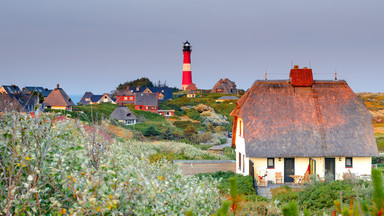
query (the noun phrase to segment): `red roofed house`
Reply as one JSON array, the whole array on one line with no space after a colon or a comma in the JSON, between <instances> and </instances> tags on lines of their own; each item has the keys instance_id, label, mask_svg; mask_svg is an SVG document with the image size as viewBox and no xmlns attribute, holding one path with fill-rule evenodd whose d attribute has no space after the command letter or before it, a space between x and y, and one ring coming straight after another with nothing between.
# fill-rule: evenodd
<instances>
[{"instance_id":1,"label":"red roofed house","mask_svg":"<svg viewBox=\"0 0 384 216\"><path fill-rule=\"evenodd\" d=\"M135 95L127 86L126 90L117 90L116 93L116 103L120 105L129 104L134 104L135 102Z\"/></svg>"},{"instance_id":2,"label":"red roofed house","mask_svg":"<svg viewBox=\"0 0 384 216\"><path fill-rule=\"evenodd\" d=\"M237 105L231 114L234 118L232 147L236 147L237 173L258 177L263 176L266 181L275 181L276 173L281 173L285 182L293 182L292 175L304 175L308 169L314 174L322 178L326 175L335 179L342 179L343 174L350 172L362 176L371 174L371 157L377 155L378 151L371 121L372 117L363 103L355 94L345 80L313 80L312 69L305 68L301 69L296 65L291 71L289 80L257 80L241 99L237 100Z\"/></svg>"},{"instance_id":3,"label":"red roofed house","mask_svg":"<svg viewBox=\"0 0 384 216\"><path fill-rule=\"evenodd\" d=\"M158 94L156 93L135 93L135 109L139 110L148 111L156 113L158 113Z\"/></svg>"},{"instance_id":4,"label":"red roofed house","mask_svg":"<svg viewBox=\"0 0 384 216\"><path fill-rule=\"evenodd\" d=\"M63 110L67 110L72 111L72 106L76 106L75 105L71 99L62 88L59 87L59 84L57 84L57 88L54 89L47 97L44 101L43 103L44 103L46 108Z\"/></svg>"}]
</instances>

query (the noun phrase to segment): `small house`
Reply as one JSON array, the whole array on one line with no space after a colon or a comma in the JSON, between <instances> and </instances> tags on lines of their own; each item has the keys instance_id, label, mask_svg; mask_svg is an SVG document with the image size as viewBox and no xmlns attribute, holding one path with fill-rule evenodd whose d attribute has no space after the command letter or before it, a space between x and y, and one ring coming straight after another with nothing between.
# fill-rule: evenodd
<instances>
[{"instance_id":1,"label":"small house","mask_svg":"<svg viewBox=\"0 0 384 216\"><path fill-rule=\"evenodd\" d=\"M71 99L62 88L59 87L59 84L57 84L57 88L56 88L53 90L52 91L44 101L45 106L46 108L62 110L67 110L72 111L72 106L76 106L75 105Z\"/></svg>"},{"instance_id":2,"label":"small house","mask_svg":"<svg viewBox=\"0 0 384 216\"><path fill-rule=\"evenodd\" d=\"M115 119L127 125L133 125L137 123L137 117L130 111L128 107L124 106L119 106L111 113L110 117L113 119Z\"/></svg>"},{"instance_id":3,"label":"small house","mask_svg":"<svg viewBox=\"0 0 384 216\"><path fill-rule=\"evenodd\" d=\"M130 91L132 93L157 93L158 95L158 100L161 102L168 100L171 100L173 97L173 89L169 87L127 87L126 91L127 90Z\"/></svg>"},{"instance_id":4,"label":"small house","mask_svg":"<svg viewBox=\"0 0 384 216\"><path fill-rule=\"evenodd\" d=\"M19 112L25 112L25 111L22 106L16 98L13 98L9 96L10 95L4 93L0 93L0 115L6 112L16 111Z\"/></svg>"},{"instance_id":5,"label":"small house","mask_svg":"<svg viewBox=\"0 0 384 216\"><path fill-rule=\"evenodd\" d=\"M335 179L342 179L344 174L349 172L362 176L371 174L371 157L379 155L371 121L372 117L362 101L356 95L344 80L313 80L312 69L295 66L290 72L289 80L257 80L241 99L237 101L236 108L231 113L234 117L232 147L236 147L237 174L250 175L255 177L266 174L268 180L275 181L276 173L282 174L284 182L292 182L295 175L304 175L308 169L311 174L323 178L327 175Z\"/></svg>"},{"instance_id":6,"label":"small house","mask_svg":"<svg viewBox=\"0 0 384 216\"><path fill-rule=\"evenodd\" d=\"M196 95L195 91L192 91L192 90L187 93L187 98L195 98L196 96Z\"/></svg>"},{"instance_id":7,"label":"small house","mask_svg":"<svg viewBox=\"0 0 384 216\"><path fill-rule=\"evenodd\" d=\"M214 86L211 91L213 93L231 94L237 94L237 87L235 83L227 78L223 79L220 79Z\"/></svg>"},{"instance_id":8,"label":"small house","mask_svg":"<svg viewBox=\"0 0 384 216\"><path fill-rule=\"evenodd\" d=\"M155 93L135 93L135 109L139 110L148 111L156 113L158 113L158 101L157 94Z\"/></svg>"},{"instance_id":9,"label":"small house","mask_svg":"<svg viewBox=\"0 0 384 216\"><path fill-rule=\"evenodd\" d=\"M16 99L18 102L16 108L19 104L22 108L23 109L15 109L21 112L27 112L27 113L35 111L36 106L40 107L41 106L38 95L32 94L28 93L30 92L23 93L18 86L14 85L12 85L6 86L4 85L0 87L0 94L4 94L9 96L13 101L14 102L10 104L15 104L16 102L15 103Z\"/></svg>"},{"instance_id":10,"label":"small house","mask_svg":"<svg viewBox=\"0 0 384 216\"><path fill-rule=\"evenodd\" d=\"M116 104L115 100L112 98L111 97L109 94L105 93L102 95L92 95L90 99L90 104L96 104L105 103L109 103Z\"/></svg>"},{"instance_id":11,"label":"small house","mask_svg":"<svg viewBox=\"0 0 384 216\"><path fill-rule=\"evenodd\" d=\"M85 92L85 93L82 97L79 102L79 104L83 105L87 105L91 103L91 98L94 94L91 92Z\"/></svg>"}]
</instances>

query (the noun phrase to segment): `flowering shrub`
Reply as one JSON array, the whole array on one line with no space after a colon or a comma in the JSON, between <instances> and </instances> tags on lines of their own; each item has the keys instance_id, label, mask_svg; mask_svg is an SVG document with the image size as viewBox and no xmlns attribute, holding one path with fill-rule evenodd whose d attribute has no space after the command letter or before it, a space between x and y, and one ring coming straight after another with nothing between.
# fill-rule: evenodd
<instances>
[{"instance_id":1,"label":"flowering shrub","mask_svg":"<svg viewBox=\"0 0 384 216\"><path fill-rule=\"evenodd\" d=\"M79 121L64 118L56 122L54 115L40 115L35 118L17 113L11 113L0 117L0 214L15 215L30 213L37 215L62 214L76 214L80 215L99 214L134 215L172 215L183 214L191 210L198 215L210 215L219 207L217 181L213 179L182 176L180 169L169 162L163 161L150 163L147 156L159 150L169 148L173 151L178 152L183 151L187 154L201 154L198 150L183 145L170 143L159 143L155 145L130 142L120 143L104 134L102 126L86 126Z\"/></svg>"},{"instance_id":2,"label":"flowering shrub","mask_svg":"<svg viewBox=\"0 0 384 216\"><path fill-rule=\"evenodd\" d=\"M226 116L221 115L214 112L208 111L206 111L201 114L202 124L205 125L211 124L214 126L220 126L229 124L228 119Z\"/></svg>"}]
</instances>

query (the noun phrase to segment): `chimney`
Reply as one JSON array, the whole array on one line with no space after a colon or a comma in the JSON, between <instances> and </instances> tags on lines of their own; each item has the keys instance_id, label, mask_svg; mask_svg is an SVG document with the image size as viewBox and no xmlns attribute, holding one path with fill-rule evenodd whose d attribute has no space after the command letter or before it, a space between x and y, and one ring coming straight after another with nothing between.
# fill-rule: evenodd
<instances>
[{"instance_id":1,"label":"chimney","mask_svg":"<svg viewBox=\"0 0 384 216\"><path fill-rule=\"evenodd\" d=\"M311 87L313 84L313 78L312 69L308 69L307 67L300 69L298 65L295 65L293 69L291 69L290 74L291 84L296 87Z\"/></svg>"},{"instance_id":2,"label":"chimney","mask_svg":"<svg viewBox=\"0 0 384 216\"><path fill-rule=\"evenodd\" d=\"M59 88L59 84L57 84L57 90Z\"/></svg>"}]
</instances>

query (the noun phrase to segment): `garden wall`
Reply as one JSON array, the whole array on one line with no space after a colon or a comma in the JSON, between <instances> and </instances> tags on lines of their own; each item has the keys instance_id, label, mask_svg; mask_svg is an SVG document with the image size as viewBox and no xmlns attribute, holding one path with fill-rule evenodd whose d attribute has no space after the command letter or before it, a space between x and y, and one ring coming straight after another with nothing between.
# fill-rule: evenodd
<instances>
[{"instance_id":1,"label":"garden wall","mask_svg":"<svg viewBox=\"0 0 384 216\"><path fill-rule=\"evenodd\" d=\"M192 175L200 173L214 173L218 171L229 171L236 172L236 162L233 160L176 160L175 159L174 164L179 164L181 168L184 175Z\"/></svg>"}]
</instances>

